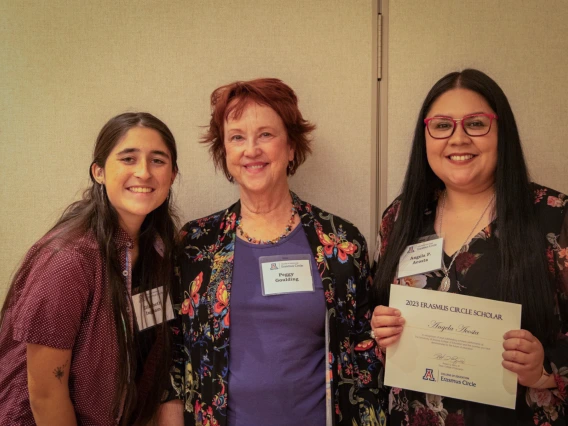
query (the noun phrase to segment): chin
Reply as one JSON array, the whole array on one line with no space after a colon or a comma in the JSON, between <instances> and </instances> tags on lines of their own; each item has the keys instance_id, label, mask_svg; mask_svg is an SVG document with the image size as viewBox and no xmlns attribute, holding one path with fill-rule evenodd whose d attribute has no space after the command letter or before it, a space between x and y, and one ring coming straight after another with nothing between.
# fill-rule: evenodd
<instances>
[{"instance_id":1,"label":"chin","mask_svg":"<svg viewBox=\"0 0 568 426\"><path fill-rule=\"evenodd\" d=\"M251 192L261 192L268 191L274 188L274 185L269 184L268 182L263 182L246 180L244 181L238 182L240 187L245 190Z\"/></svg>"},{"instance_id":2,"label":"chin","mask_svg":"<svg viewBox=\"0 0 568 426\"><path fill-rule=\"evenodd\" d=\"M159 205L155 205L157 206L147 206L135 208L127 210L128 214L135 216L144 217L151 213L159 207Z\"/></svg>"}]
</instances>

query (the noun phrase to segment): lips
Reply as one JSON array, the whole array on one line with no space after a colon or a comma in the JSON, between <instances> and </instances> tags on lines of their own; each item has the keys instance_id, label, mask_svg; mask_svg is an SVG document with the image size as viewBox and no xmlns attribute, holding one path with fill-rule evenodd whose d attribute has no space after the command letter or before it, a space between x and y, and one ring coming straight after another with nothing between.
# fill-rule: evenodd
<instances>
[{"instance_id":1,"label":"lips","mask_svg":"<svg viewBox=\"0 0 568 426\"><path fill-rule=\"evenodd\" d=\"M253 171L262 169L269 163L250 163L243 166L248 170Z\"/></svg>"},{"instance_id":2,"label":"lips","mask_svg":"<svg viewBox=\"0 0 568 426\"><path fill-rule=\"evenodd\" d=\"M471 160L472 159L477 156L470 154L452 154L446 157L452 161L458 162Z\"/></svg>"},{"instance_id":3,"label":"lips","mask_svg":"<svg viewBox=\"0 0 568 426\"><path fill-rule=\"evenodd\" d=\"M131 192L138 193L149 193L154 191L154 189L149 187L143 187L138 186L134 187L130 187L126 188Z\"/></svg>"}]
</instances>

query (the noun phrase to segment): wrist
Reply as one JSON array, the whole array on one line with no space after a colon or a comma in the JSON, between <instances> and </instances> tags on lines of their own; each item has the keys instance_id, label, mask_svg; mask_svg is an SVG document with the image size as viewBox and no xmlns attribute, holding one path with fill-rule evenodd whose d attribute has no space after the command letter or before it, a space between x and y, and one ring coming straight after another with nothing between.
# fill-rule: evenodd
<instances>
[{"instance_id":1,"label":"wrist","mask_svg":"<svg viewBox=\"0 0 568 426\"><path fill-rule=\"evenodd\" d=\"M541 376L538 380L528 387L538 389L546 388L551 387L550 385L551 380L551 376L553 380L554 378L551 374L547 372L545 368L543 366Z\"/></svg>"}]
</instances>

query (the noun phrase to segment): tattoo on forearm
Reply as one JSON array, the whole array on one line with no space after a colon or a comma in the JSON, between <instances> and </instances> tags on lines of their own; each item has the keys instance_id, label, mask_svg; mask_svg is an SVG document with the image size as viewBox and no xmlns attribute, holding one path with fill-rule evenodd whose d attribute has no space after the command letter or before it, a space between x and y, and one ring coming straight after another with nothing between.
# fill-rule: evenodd
<instances>
[{"instance_id":1,"label":"tattoo on forearm","mask_svg":"<svg viewBox=\"0 0 568 426\"><path fill-rule=\"evenodd\" d=\"M60 366L55 368L53 371L54 376L62 383L62 379L64 375L65 371L65 369L68 365L69 363L68 359L64 364Z\"/></svg>"}]
</instances>

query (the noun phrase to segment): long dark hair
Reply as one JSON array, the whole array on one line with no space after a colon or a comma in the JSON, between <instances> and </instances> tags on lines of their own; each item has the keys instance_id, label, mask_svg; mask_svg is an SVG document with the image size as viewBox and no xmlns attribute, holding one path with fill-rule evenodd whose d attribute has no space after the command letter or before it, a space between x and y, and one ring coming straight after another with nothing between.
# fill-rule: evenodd
<instances>
[{"instance_id":1,"label":"long dark hair","mask_svg":"<svg viewBox=\"0 0 568 426\"><path fill-rule=\"evenodd\" d=\"M139 254L137 263L140 273L140 292L162 285L164 289L162 326L157 338L163 349L160 353L160 360L156 364L154 384L142 402L138 398L134 381L128 378L136 377L137 359L134 330L129 327L123 327L123 318L128 318L131 301L124 294L125 283L121 272L120 257L113 239L119 230L118 214L110 202L103 187L95 181L90 167L91 184L83 193L82 199L68 206L60 218L34 252L36 257L45 247L61 247L91 231L95 237L104 261L108 285L108 298L112 307L119 351L118 374L115 385L114 406L114 416L118 414L121 401L125 400L121 424L129 424L135 421L143 424L151 418L158 406L167 374L170 342L164 310L166 297L171 291L173 268L173 256L177 219L169 196L159 207L147 215L141 227L139 237ZM150 128L158 132L169 151L172 162L172 170L177 173L177 151L174 137L166 125L150 113L123 113L109 120L101 130L95 144L92 163L103 168L110 153L131 128L138 127ZM0 325L6 312L15 302L15 283L22 272L22 266L15 275L0 314ZM153 246L158 239L163 242L163 255L158 254ZM34 254L30 252L25 263L34 262Z\"/></svg>"},{"instance_id":2,"label":"long dark hair","mask_svg":"<svg viewBox=\"0 0 568 426\"><path fill-rule=\"evenodd\" d=\"M496 82L485 74L475 69L467 69L460 72L453 72L440 79L427 94L418 116L408 166L403 185L398 215L388 239L388 248L380 257L374 282L378 304L388 304L390 285L393 281L399 259L405 247L416 241L424 224L424 212L437 191L444 189L444 183L434 173L427 160L425 130L423 121L436 99L447 91L457 88L470 90L482 96L498 116L498 142L495 181L497 227L499 234L500 267L496 281L500 286L500 296L502 300L522 304L522 327L532 332L543 344L555 342L559 327L553 313L554 299L553 287L547 266L545 236L540 232L528 173L514 116L506 96Z\"/></svg>"}]
</instances>

